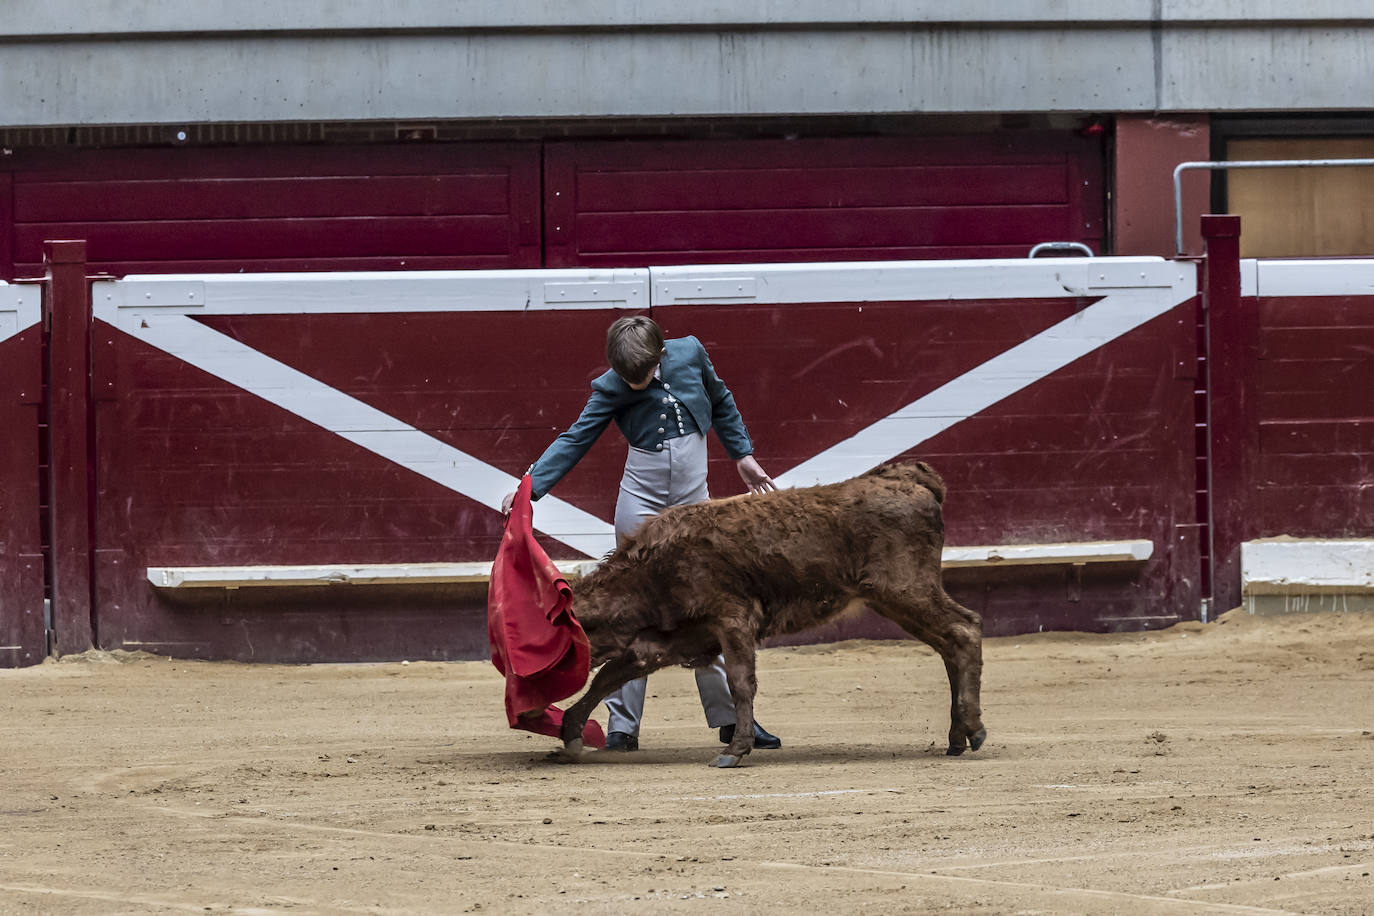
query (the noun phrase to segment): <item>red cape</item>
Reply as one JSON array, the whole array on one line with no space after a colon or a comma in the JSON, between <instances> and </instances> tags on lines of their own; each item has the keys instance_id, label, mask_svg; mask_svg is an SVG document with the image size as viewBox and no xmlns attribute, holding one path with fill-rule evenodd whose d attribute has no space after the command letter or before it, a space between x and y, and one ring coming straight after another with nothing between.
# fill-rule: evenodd
<instances>
[{"instance_id":1,"label":"red cape","mask_svg":"<svg viewBox=\"0 0 1374 916\"><path fill-rule=\"evenodd\" d=\"M491 573L488 602L488 623L492 662L506 680L505 703L509 726L559 738L563 711L550 704L570 696L585 686L589 674L590 656L588 639L572 612L572 591L564 578L535 539L532 528L531 479L527 474L521 481ZM582 732L584 745L604 748L605 739L600 725L590 719Z\"/></svg>"}]
</instances>

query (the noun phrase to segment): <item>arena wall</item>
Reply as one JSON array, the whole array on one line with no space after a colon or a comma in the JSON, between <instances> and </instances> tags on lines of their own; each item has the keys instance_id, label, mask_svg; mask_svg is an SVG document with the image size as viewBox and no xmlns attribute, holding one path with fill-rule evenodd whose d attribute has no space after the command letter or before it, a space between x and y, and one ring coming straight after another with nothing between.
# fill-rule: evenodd
<instances>
[{"instance_id":1,"label":"arena wall","mask_svg":"<svg viewBox=\"0 0 1374 916\"><path fill-rule=\"evenodd\" d=\"M6 431L0 438L0 667L32 665L46 657L43 536L40 527L40 443L39 407L43 396L41 351L40 288L30 285L7 285L0 281L0 427Z\"/></svg>"}]
</instances>

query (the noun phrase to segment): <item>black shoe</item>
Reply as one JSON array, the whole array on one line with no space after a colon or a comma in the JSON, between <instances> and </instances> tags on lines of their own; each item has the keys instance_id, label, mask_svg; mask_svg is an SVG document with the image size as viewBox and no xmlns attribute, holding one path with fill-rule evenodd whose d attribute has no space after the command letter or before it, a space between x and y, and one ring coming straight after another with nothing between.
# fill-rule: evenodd
<instances>
[{"instance_id":1,"label":"black shoe","mask_svg":"<svg viewBox=\"0 0 1374 916\"><path fill-rule=\"evenodd\" d=\"M781 747L781 739L767 732L759 723L755 722L753 726L753 748L758 749L777 749ZM719 732L719 738L722 743L729 744L733 740L736 726L733 724L720 727Z\"/></svg>"},{"instance_id":2,"label":"black shoe","mask_svg":"<svg viewBox=\"0 0 1374 916\"><path fill-rule=\"evenodd\" d=\"M638 740L636 736L617 731L612 731L607 734L605 744L605 750L624 751L638 751Z\"/></svg>"}]
</instances>

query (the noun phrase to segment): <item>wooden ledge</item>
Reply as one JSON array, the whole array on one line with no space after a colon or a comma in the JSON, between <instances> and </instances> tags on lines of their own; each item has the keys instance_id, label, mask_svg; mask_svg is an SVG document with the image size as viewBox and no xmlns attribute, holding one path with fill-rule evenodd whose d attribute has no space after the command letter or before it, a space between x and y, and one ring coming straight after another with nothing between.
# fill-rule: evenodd
<instances>
[{"instance_id":1,"label":"wooden ledge","mask_svg":"<svg viewBox=\"0 0 1374 916\"><path fill-rule=\"evenodd\" d=\"M402 564L191 567L151 567L147 569L147 580L156 587L170 589L188 588L297 587L343 585L401 585L479 583L490 581L492 562ZM580 575L595 567L596 560L560 562L559 569L566 575Z\"/></svg>"},{"instance_id":2,"label":"wooden ledge","mask_svg":"<svg viewBox=\"0 0 1374 916\"><path fill-rule=\"evenodd\" d=\"M1335 593L1374 594L1374 539L1305 539L1282 537L1243 542L1241 550L1242 595L1293 595Z\"/></svg>"},{"instance_id":3,"label":"wooden ledge","mask_svg":"<svg viewBox=\"0 0 1374 916\"><path fill-rule=\"evenodd\" d=\"M402 585L480 583L489 581L492 562L475 562L403 564L266 566L148 567L147 580L160 589L267 587L300 587L342 585ZM943 561L945 567L986 567L1012 565L1084 564L1106 562L1138 562L1150 558L1153 548L1151 540L1062 543L944 548ZM554 561L566 576L583 576L599 564L597 560Z\"/></svg>"},{"instance_id":4,"label":"wooden ledge","mask_svg":"<svg viewBox=\"0 0 1374 916\"><path fill-rule=\"evenodd\" d=\"M1125 562L1141 562L1150 558L1153 552L1153 543L1149 540L1129 540L1123 541L1068 542L990 546L944 547L942 563L945 568L984 567L1011 565L1084 565L1090 563Z\"/></svg>"}]
</instances>

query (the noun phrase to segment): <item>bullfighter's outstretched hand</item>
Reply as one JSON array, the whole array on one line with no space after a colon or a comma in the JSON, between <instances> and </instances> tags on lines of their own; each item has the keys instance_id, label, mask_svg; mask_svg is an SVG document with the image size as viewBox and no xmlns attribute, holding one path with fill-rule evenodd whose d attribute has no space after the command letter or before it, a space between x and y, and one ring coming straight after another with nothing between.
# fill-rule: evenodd
<instances>
[{"instance_id":1,"label":"bullfighter's outstretched hand","mask_svg":"<svg viewBox=\"0 0 1374 916\"><path fill-rule=\"evenodd\" d=\"M735 463L739 474L750 492L756 494L778 489L773 480L762 468L751 453L739 459Z\"/></svg>"}]
</instances>

